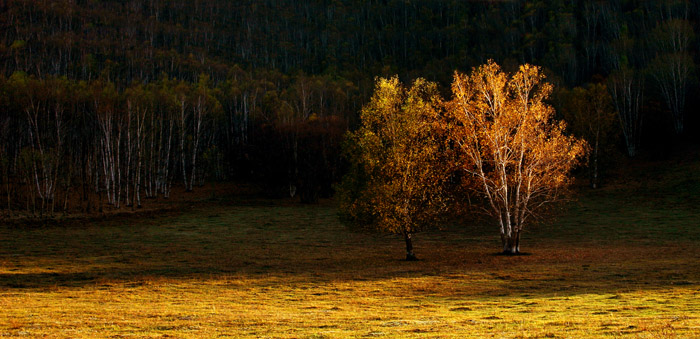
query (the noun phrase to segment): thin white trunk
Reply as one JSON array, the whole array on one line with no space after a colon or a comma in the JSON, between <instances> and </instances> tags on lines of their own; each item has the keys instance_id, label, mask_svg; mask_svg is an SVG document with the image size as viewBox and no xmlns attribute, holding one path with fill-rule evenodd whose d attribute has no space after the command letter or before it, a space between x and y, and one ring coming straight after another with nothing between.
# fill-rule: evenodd
<instances>
[{"instance_id":1,"label":"thin white trunk","mask_svg":"<svg viewBox=\"0 0 700 339\"><path fill-rule=\"evenodd\" d=\"M173 127L173 123L171 120L169 123L169 127L168 140L167 145L166 152L163 164L163 183L164 187L163 191L165 198L169 198L171 185L172 182L169 175L169 171L170 167L169 164L172 141Z\"/></svg>"},{"instance_id":2,"label":"thin white trunk","mask_svg":"<svg viewBox=\"0 0 700 339\"><path fill-rule=\"evenodd\" d=\"M198 99L197 106L195 110L196 118L194 129L193 144L191 166L191 178L189 184L188 191L192 191L196 176L196 162L200 138L202 121L206 103L204 103L201 96Z\"/></svg>"},{"instance_id":3,"label":"thin white trunk","mask_svg":"<svg viewBox=\"0 0 700 339\"><path fill-rule=\"evenodd\" d=\"M126 158L126 163L125 178L126 182L125 189L125 205L130 206L132 205L129 200L130 198L129 192L130 180L133 180L131 171L131 167L133 148L133 142L131 136L132 112L132 108L131 101L127 99L127 138L126 143L127 141L126 149L127 147Z\"/></svg>"},{"instance_id":4,"label":"thin white trunk","mask_svg":"<svg viewBox=\"0 0 700 339\"><path fill-rule=\"evenodd\" d=\"M180 153L182 172L183 180L186 191L189 188L187 178L186 165L185 148L184 146L186 133L185 132L185 103L184 99L181 99L180 125Z\"/></svg>"},{"instance_id":5,"label":"thin white trunk","mask_svg":"<svg viewBox=\"0 0 700 339\"><path fill-rule=\"evenodd\" d=\"M120 204L122 185L121 181L122 177L120 165L121 153L121 142L122 126L118 122L117 129L118 129L117 136L116 145L115 160L116 166L115 164L116 182L116 195L114 199L116 209L120 208Z\"/></svg>"}]
</instances>

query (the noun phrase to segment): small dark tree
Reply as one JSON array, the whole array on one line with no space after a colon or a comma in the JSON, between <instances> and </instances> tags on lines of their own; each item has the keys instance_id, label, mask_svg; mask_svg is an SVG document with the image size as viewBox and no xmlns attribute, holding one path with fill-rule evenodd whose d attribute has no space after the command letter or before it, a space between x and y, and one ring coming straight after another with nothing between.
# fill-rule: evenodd
<instances>
[{"instance_id":1,"label":"small dark tree","mask_svg":"<svg viewBox=\"0 0 700 339\"><path fill-rule=\"evenodd\" d=\"M591 148L588 158L588 165L591 188L599 188L601 160L605 158L607 150L611 149L613 131L616 115L612 103L612 99L605 84L590 84L585 87L577 87L571 90L559 90L559 97L560 111L574 134L587 140Z\"/></svg>"}]
</instances>

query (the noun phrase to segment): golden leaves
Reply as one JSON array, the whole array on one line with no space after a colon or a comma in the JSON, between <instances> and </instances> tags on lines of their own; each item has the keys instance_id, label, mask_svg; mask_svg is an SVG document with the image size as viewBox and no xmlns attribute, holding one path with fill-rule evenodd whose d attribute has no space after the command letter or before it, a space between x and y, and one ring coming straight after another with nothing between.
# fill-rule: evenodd
<instances>
[{"instance_id":1,"label":"golden leaves","mask_svg":"<svg viewBox=\"0 0 700 339\"><path fill-rule=\"evenodd\" d=\"M407 90L396 77L387 79L378 77L373 98L363 107L361 115L362 127L351 135L354 150L350 156L353 167L341 186L341 204L353 218L376 228L395 233L414 232L435 223L446 206L442 184L447 178L441 148L445 145L441 139L444 134L439 118L444 113L444 105L436 84L418 78Z\"/></svg>"},{"instance_id":2,"label":"golden leaves","mask_svg":"<svg viewBox=\"0 0 700 339\"><path fill-rule=\"evenodd\" d=\"M455 72L453 86L453 99L448 105L450 118L455 120L454 124L462 128L452 130L449 137L461 146L459 152L459 162L461 169L477 179L470 185L471 189L486 196L495 217L514 216L513 223L520 228L525 218L525 214L533 212L532 203L549 200L567 183L570 172L587 149L584 142L564 134L566 123L553 121L554 109L544 102L552 92L552 86L545 82L539 67L523 64L513 76L505 73L492 60L487 63L473 70L469 76Z\"/></svg>"},{"instance_id":3,"label":"golden leaves","mask_svg":"<svg viewBox=\"0 0 700 339\"><path fill-rule=\"evenodd\" d=\"M445 210L449 199L444 187L455 167L463 172L464 186L479 196L484 196L492 214L521 230L525 219L543 203L555 199L559 190L568 184L570 172L585 152L585 142L564 134L566 124L562 121L553 121L554 109L545 102L552 92L552 86L546 83L539 67L524 64L515 74L507 74L492 60L466 74L455 72L452 86L453 98L448 102L443 102L434 83L418 78L408 90L396 78L377 78L374 96L362 110L362 127L352 135L354 150L352 157L353 168L344 183L352 183L341 196L350 199L345 204L353 215L377 228L392 232L414 232L435 222Z\"/></svg>"}]
</instances>

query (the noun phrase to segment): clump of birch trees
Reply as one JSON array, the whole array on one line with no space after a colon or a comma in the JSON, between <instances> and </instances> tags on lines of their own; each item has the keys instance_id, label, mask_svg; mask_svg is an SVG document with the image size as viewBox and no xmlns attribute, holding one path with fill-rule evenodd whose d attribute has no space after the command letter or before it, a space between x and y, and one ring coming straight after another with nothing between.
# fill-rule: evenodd
<instances>
[{"instance_id":1,"label":"clump of birch trees","mask_svg":"<svg viewBox=\"0 0 700 339\"><path fill-rule=\"evenodd\" d=\"M225 81L215 84L204 74L194 83L164 77L151 83L137 82L125 87L103 78L90 81L79 81L58 77L39 78L18 72L7 78L0 77L0 191L3 202L0 215L48 217L61 213L104 211L108 209L141 208L145 199L169 198L173 192L190 192L210 179L263 181L271 190L281 191L280 187L294 187L303 201L312 202L329 193L340 163L339 145L347 124L352 84L320 76L265 74L255 81L250 74L239 69Z\"/></svg>"},{"instance_id":2,"label":"clump of birch trees","mask_svg":"<svg viewBox=\"0 0 700 339\"><path fill-rule=\"evenodd\" d=\"M554 87L546 82L539 67L524 64L513 74L506 73L492 60L467 74L456 72L452 84L452 98L448 102L441 99L433 84L418 79L410 90L404 89L396 79L378 79L374 96L361 112L362 127L350 136L347 147L353 167L341 188L341 207L352 222L389 232L403 234L407 244L407 260L415 259L412 249L411 234L428 227L439 227L452 199L450 190L456 183L468 198L465 202L455 198L456 206L482 212L491 217L500 234L503 252L509 254L520 254L521 234L534 216L541 215L543 208L558 200L570 182L571 172L588 149L585 141L567 134L565 122L554 120L554 109L546 102Z\"/></svg>"}]
</instances>

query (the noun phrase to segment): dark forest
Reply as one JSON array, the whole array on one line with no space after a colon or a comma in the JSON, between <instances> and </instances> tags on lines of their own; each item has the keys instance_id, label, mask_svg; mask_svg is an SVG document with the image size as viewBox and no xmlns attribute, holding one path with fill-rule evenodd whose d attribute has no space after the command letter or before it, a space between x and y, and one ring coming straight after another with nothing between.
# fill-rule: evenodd
<instances>
[{"instance_id":1,"label":"dark forest","mask_svg":"<svg viewBox=\"0 0 700 339\"><path fill-rule=\"evenodd\" d=\"M437 82L447 94L454 70L466 71L492 59L511 72L524 62L541 66L555 88L551 103L569 124L570 132L585 138L596 149L581 176L590 175L593 186L605 180L606 169L624 158L662 158L696 145L700 122L695 109L700 102L698 39L700 3L692 1L260 1L59 1L13 0L0 2L0 206L5 214L44 216L62 212L140 207L146 199L169 198L173 185L189 192L211 181L237 181L257 183L271 196L295 196L305 203L331 196L346 167L340 148L346 132L357 128L360 108L370 99L375 77L397 75L405 82L420 77ZM590 106L604 113L592 118Z\"/></svg>"}]
</instances>

